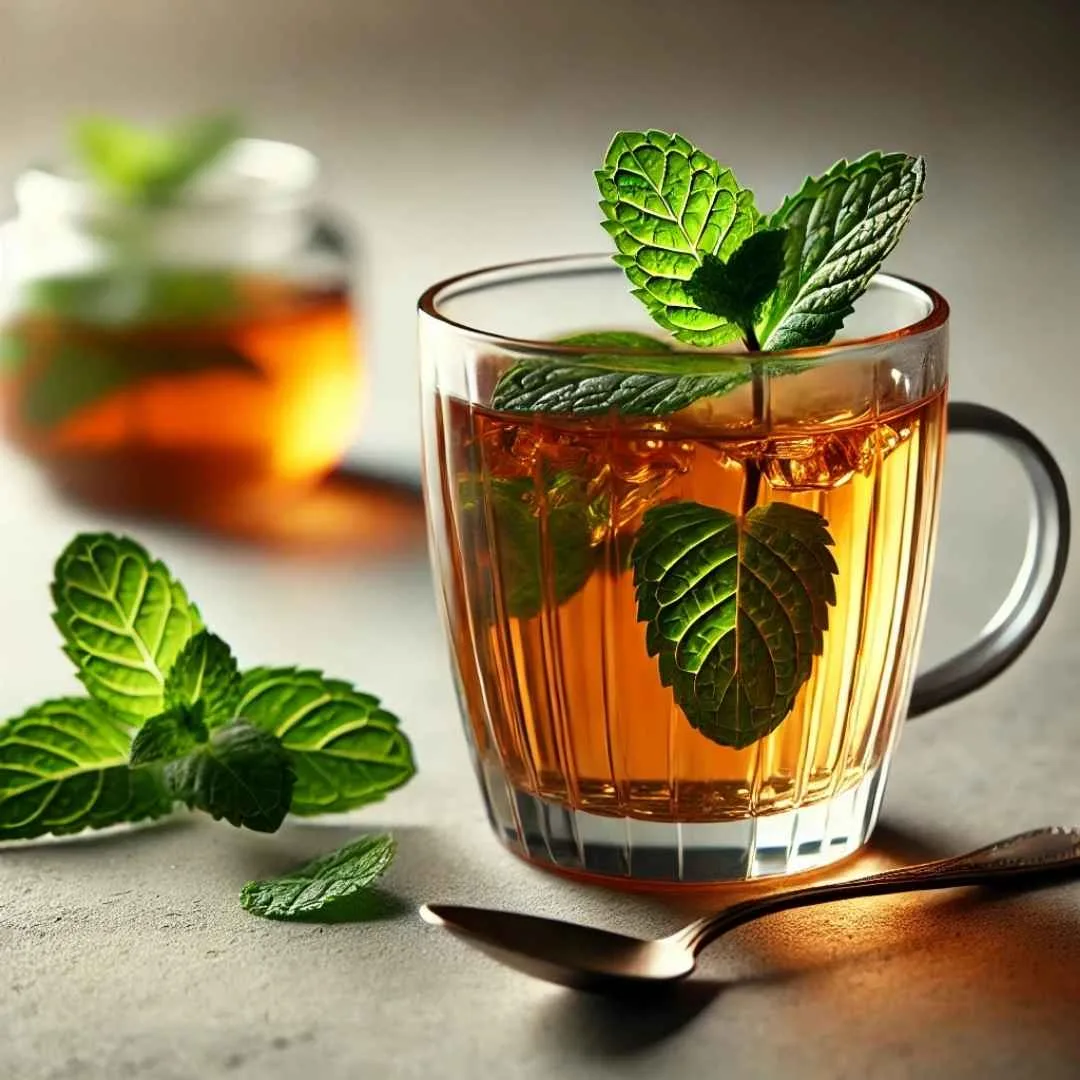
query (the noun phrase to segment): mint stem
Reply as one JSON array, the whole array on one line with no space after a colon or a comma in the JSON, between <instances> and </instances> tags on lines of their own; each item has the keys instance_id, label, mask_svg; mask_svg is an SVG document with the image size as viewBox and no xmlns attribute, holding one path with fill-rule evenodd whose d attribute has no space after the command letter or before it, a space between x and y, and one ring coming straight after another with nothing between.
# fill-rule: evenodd
<instances>
[{"instance_id":1,"label":"mint stem","mask_svg":"<svg viewBox=\"0 0 1080 1080\"><path fill-rule=\"evenodd\" d=\"M759 495L761 483L761 469L759 459L747 458L744 465L745 473L745 483L742 502L742 512L744 516L755 506ZM755 428L763 424L765 417L765 384L760 368L755 364L752 374L752 409ZM760 344L752 326L744 327L744 342L748 351L756 354L760 352Z\"/></svg>"}]
</instances>

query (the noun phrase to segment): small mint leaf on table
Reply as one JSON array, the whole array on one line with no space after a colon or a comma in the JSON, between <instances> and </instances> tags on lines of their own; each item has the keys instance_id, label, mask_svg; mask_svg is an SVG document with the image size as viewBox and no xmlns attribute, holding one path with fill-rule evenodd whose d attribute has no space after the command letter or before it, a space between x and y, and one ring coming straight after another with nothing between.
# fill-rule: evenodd
<instances>
[{"instance_id":1,"label":"small mint leaf on table","mask_svg":"<svg viewBox=\"0 0 1080 1080\"><path fill-rule=\"evenodd\" d=\"M799 192L785 199L779 209L762 221L762 228L786 230L784 267L776 290L764 306L757 329L758 338L768 350L820 345L832 338L898 241L912 211L923 194L925 171L924 159L900 153L872 152L852 162L841 160L820 176L807 179Z\"/></svg>"},{"instance_id":2,"label":"small mint leaf on table","mask_svg":"<svg viewBox=\"0 0 1080 1080\"><path fill-rule=\"evenodd\" d=\"M294 781L294 775L289 756L277 738L246 720L238 720L212 731L208 740L184 757L165 766L165 779L170 792L189 807L210 813L215 819L223 818L234 825L262 832L274 832L279 828L289 810Z\"/></svg>"},{"instance_id":3,"label":"small mint leaf on table","mask_svg":"<svg viewBox=\"0 0 1080 1080\"><path fill-rule=\"evenodd\" d=\"M260 667L242 674L236 707L237 713L280 741L295 773L291 812L300 816L348 811L381 799L384 795L404 784L415 772L412 749L395 716L381 707L377 697L358 691L349 684L309 669Z\"/></svg>"},{"instance_id":4,"label":"small mint leaf on table","mask_svg":"<svg viewBox=\"0 0 1080 1080\"><path fill-rule=\"evenodd\" d=\"M168 762L186 756L209 739L209 731L204 721L204 707L200 702L193 705L177 705L148 720L136 732L131 746L130 763L133 767L159 762Z\"/></svg>"},{"instance_id":5,"label":"small mint leaf on table","mask_svg":"<svg viewBox=\"0 0 1080 1080\"><path fill-rule=\"evenodd\" d=\"M761 305L777 285L783 264L785 233L779 229L767 229L749 236L727 261L708 254L687 283L687 292L703 310L724 317L738 325L744 336L756 347L754 324Z\"/></svg>"},{"instance_id":6,"label":"small mint leaf on table","mask_svg":"<svg viewBox=\"0 0 1080 1080\"><path fill-rule=\"evenodd\" d=\"M128 768L131 727L92 699L67 698L45 701L0 726L0 840L29 839L49 834L61 835L159 817L170 813L174 802L154 771Z\"/></svg>"},{"instance_id":7,"label":"small mint leaf on table","mask_svg":"<svg viewBox=\"0 0 1080 1080\"><path fill-rule=\"evenodd\" d=\"M239 688L239 669L229 646L222 638L202 630L188 641L175 660L166 677L164 688L166 706L173 709L201 704L206 724L212 727L222 724L234 717Z\"/></svg>"},{"instance_id":8,"label":"small mint leaf on table","mask_svg":"<svg viewBox=\"0 0 1080 1080\"><path fill-rule=\"evenodd\" d=\"M105 534L80 534L68 545L56 564L52 593L55 605L54 619L65 641L65 651L78 668L79 677L93 697L135 726L164 710L166 674L189 639L203 627L199 611L167 569L132 539Z\"/></svg>"},{"instance_id":9,"label":"small mint leaf on table","mask_svg":"<svg viewBox=\"0 0 1080 1080\"><path fill-rule=\"evenodd\" d=\"M779 502L753 508L741 520L730 512L689 501L675 501L648 509L631 553L639 620L647 624L646 644L650 655L658 656L661 681L672 688L676 702L696 729L717 744L742 749L773 731L790 713L797 695L810 676L814 657L821 654L830 605L834 604L837 567L829 549L833 542L824 518L811 510Z\"/></svg>"},{"instance_id":10,"label":"small mint leaf on table","mask_svg":"<svg viewBox=\"0 0 1080 1080\"><path fill-rule=\"evenodd\" d=\"M241 905L252 914L275 920L329 922L378 917L379 905L370 902L373 898L372 886L385 872L395 856L395 841L388 835L365 837L330 854L316 859L290 873L274 879L247 882L240 893Z\"/></svg>"},{"instance_id":11,"label":"small mint leaf on table","mask_svg":"<svg viewBox=\"0 0 1080 1080\"><path fill-rule=\"evenodd\" d=\"M605 227L619 249L615 259L634 287L633 295L641 300L655 321L679 340L695 346L714 348L739 338L741 329L730 319L703 311L688 292L686 285L707 254L727 259L754 230L758 216L750 190L740 187L732 171L705 154L680 135L654 131L616 133L601 169L596 172Z\"/></svg>"}]
</instances>

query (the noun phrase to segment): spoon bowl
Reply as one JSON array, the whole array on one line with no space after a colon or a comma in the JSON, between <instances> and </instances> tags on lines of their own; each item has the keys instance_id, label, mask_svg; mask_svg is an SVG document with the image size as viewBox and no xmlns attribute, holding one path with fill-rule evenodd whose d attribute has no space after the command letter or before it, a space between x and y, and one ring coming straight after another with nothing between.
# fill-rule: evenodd
<instances>
[{"instance_id":1,"label":"spoon bowl","mask_svg":"<svg viewBox=\"0 0 1080 1080\"><path fill-rule=\"evenodd\" d=\"M440 925L479 950L516 969L551 982L580 989L596 989L614 983L675 981L691 974L697 961L694 953L674 938L646 940L555 919L473 907L429 903L420 909L421 918L434 925Z\"/></svg>"},{"instance_id":2,"label":"spoon bowl","mask_svg":"<svg viewBox=\"0 0 1080 1080\"><path fill-rule=\"evenodd\" d=\"M1031 885L1080 874L1080 829L1050 827L1017 835L964 855L854 879L783 890L735 904L714 915L695 921L665 938L646 940L554 919L475 907L440 904L423 905L419 914L429 923L441 926L493 958L524 973L568 987L607 992L649 985L669 984L693 973L700 950L739 925L779 911L865 896L966 886L1012 883Z\"/></svg>"}]
</instances>

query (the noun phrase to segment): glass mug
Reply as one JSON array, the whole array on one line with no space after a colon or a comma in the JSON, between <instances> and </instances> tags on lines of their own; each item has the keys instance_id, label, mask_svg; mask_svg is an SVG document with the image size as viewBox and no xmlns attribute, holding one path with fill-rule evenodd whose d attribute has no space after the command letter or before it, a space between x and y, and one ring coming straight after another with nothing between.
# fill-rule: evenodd
<instances>
[{"instance_id":1,"label":"glass mug","mask_svg":"<svg viewBox=\"0 0 1080 1080\"><path fill-rule=\"evenodd\" d=\"M962 696L1001 672L1029 645L1057 595L1067 556L1070 511L1062 473L1043 445L1022 426L994 409L946 402L948 305L934 290L896 277L878 275L833 344L758 357L694 351L690 378L720 376L718 393L690 393L676 410L622 416L604 408L615 385L655 385L674 355L555 343L571 335L614 329L656 333L608 256L581 256L510 265L463 275L432 287L420 300L426 493L431 546L466 731L492 824L507 847L537 864L612 881L718 883L816 869L857 851L873 830L902 720ZM770 641L770 623L740 609L733 634L709 636L709 614L671 634L665 604L716 569L696 562L690 546L662 553L647 536L657 506L692 503L711 521L722 510L734 521L783 522L793 513L826 529L817 535L818 580L816 642L797 677L778 652L766 673L773 681L762 698L751 673L728 730L696 705L712 650L741 639L751 657L754 633ZM1035 495L1027 553L1016 583L975 644L941 666L914 678L932 561L946 427L999 440L1023 465ZM534 403L575 367L590 366L598 405L590 411L499 412L489 405L498 379L512 369L531 372ZM678 674L698 629L708 640L696 675ZM748 719L783 684L788 695L760 729ZM758 570L741 566L746 596ZM676 395L688 384L674 376L665 385ZM679 641L665 653L664 634Z\"/></svg>"}]
</instances>

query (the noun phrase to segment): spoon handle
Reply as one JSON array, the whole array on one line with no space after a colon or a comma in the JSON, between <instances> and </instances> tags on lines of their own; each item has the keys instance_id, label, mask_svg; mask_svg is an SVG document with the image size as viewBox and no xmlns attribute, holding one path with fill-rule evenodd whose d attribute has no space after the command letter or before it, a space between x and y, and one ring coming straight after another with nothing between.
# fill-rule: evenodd
<instances>
[{"instance_id":1,"label":"spoon handle","mask_svg":"<svg viewBox=\"0 0 1080 1080\"><path fill-rule=\"evenodd\" d=\"M736 926L775 912L857 897L987 884L1010 881L1080 874L1080 828L1049 827L1019 834L963 855L884 872L860 878L785 890L735 904L716 914L691 923L674 937L683 945L696 952Z\"/></svg>"}]
</instances>

